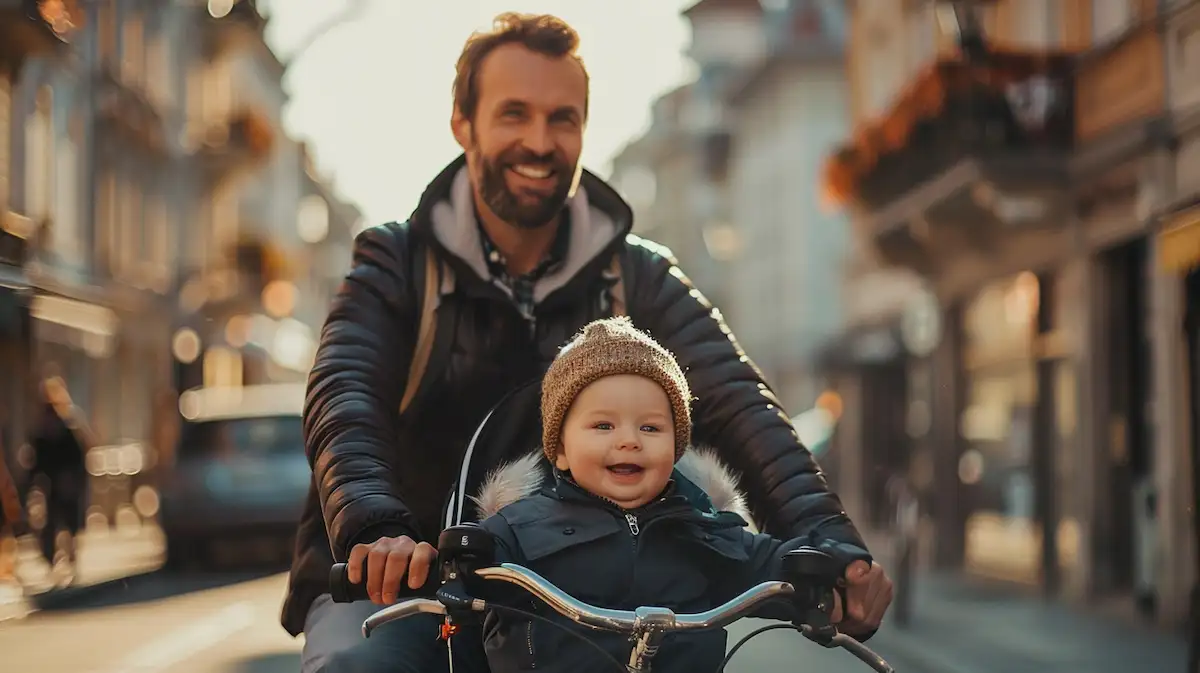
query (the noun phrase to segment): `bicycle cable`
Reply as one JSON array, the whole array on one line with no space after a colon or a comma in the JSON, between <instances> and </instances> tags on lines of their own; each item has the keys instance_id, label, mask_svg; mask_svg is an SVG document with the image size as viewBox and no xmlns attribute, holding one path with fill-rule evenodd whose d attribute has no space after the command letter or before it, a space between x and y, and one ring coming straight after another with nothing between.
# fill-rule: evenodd
<instances>
[{"instance_id":1,"label":"bicycle cable","mask_svg":"<svg viewBox=\"0 0 1200 673\"><path fill-rule=\"evenodd\" d=\"M756 636L768 631L782 629L788 629L803 633L801 629L791 624L771 624L755 630L751 632L742 638L730 649L716 673L724 673L726 667L733 657L743 645Z\"/></svg>"},{"instance_id":2,"label":"bicycle cable","mask_svg":"<svg viewBox=\"0 0 1200 673\"><path fill-rule=\"evenodd\" d=\"M486 604L486 610L493 610L497 612L514 614L548 624L580 640L594 649L610 661L623 673L627 673L628 668L617 659L592 640L566 626L544 616L524 610L507 606L495 604L490 602Z\"/></svg>"}]
</instances>

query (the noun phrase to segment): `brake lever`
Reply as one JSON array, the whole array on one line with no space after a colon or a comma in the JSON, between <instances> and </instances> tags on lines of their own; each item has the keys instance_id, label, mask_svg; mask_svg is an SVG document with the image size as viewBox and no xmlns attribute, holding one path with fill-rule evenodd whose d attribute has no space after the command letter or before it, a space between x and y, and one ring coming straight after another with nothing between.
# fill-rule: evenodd
<instances>
[{"instance_id":1,"label":"brake lever","mask_svg":"<svg viewBox=\"0 0 1200 673\"><path fill-rule=\"evenodd\" d=\"M439 555L442 584L435 594L436 599L446 608L445 618L439 634L440 639L447 640L459 631L461 626L479 624L482 620L482 613L486 608L486 601L475 597L482 582L475 575L475 569L491 565L494 558L494 541L488 533L476 525L462 525L448 528L439 537Z\"/></svg>"}]
</instances>

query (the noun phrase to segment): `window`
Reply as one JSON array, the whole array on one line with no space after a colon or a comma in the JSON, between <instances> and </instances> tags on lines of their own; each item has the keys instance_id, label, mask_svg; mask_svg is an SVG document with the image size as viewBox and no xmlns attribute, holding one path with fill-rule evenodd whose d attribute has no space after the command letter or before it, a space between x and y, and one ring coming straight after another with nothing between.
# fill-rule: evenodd
<instances>
[{"instance_id":1,"label":"window","mask_svg":"<svg viewBox=\"0 0 1200 673\"><path fill-rule=\"evenodd\" d=\"M1092 0L1092 35L1094 43L1100 43L1112 38L1122 32L1133 20L1133 11L1130 0Z\"/></svg>"},{"instance_id":2,"label":"window","mask_svg":"<svg viewBox=\"0 0 1200 673\"><path fill-rule=\"evenodd\" d=\"M97 195L97 221L96 242L97 266L104 268L111 274L116 275L116 262L115 253L118 248L119 242L116 238L117 200L117 192L116 181L111 172L105 171L99 179Z\"/></svg>"},{"instance_id":3,"label":"window","mask_svg":"<svg viewBox=\"0 0 1200 673\"><path fill-rule=\"evenodd\" d=\"M54 183L54 177L52 159L54 155L54 141L51 131L52 92L47 86L38 91L35 111L27 118L25 128L26 167L25 194L27 215L40 222L50 216L50 201Z\"/></svg>"},{"instance_id":4,"label":"window","mask_svg":"<svg viewBox=\"0 0 1200 673\"><path fill-rule=\"evenodd\" d=\"M204 387L226 387L239 386L243 384L243 361L240 353L234 349L222 346L214 346L205 351L203 362Z\"/></svg>"},{"instance_id":5,"label":"window","mask_svg":"<svg viewBox=\"0 0 1200 673\"><path fill-rule=\"evenodd\" d=\"M170 228L168 202L160 192L147 198L145 209L145 233L147 249L145 259L146 276L156 283L163 283L169 279L169 264L172 257L170 247L173 236Z\"/></svg>"},{"instance_id":6,"label":"window","mask_svg":"<svg viewBox=\"0 0 1200 673\"><path fill-rule=\"evenodd\" d=\"M142 195L137 183L128 176L121 180L119 196L120 208L116 229L116 241L118 245L115 255L118 260L118 274L123 277L128 277L144 254L143 237L143 208Z\"/></svg>"},{"instance_id":7,"label":"window","mask_svg":"<svg viewBox=\"0 0 1200 673\"><path fill-rule=\"evenodd\" d=\"M169 54L164 36L160 33L150 39L146 51L146 89L149 96L158 106L165 106L172 100L171 91Z\"/></svg>"},{"instance_id":8,"label":"window","mask_svg":"<svg viewBox=\"0 0 1200 673\"><path fill-rule=\"evenodd\" d=\"M10 136L12 128L12 111L11 80L6 77L0 77L0 209L6 208L9 195L9 178L12 157L10 143Z\"/></svg>"},{"instance_id":9,"label":"window","mask_svg":"<svg viewBox=\"0 0 1200 673\"><path fill-rule=\"evenodd\" d=\"M97 38L97 49L99 58L102 63L112 63L116 58L117 41L116 18L116 9L113 3L103 2L98 5L98 17L96 22Z\"/></svg>"},{"instance_id":10,"label":"window","mask_svg":"<svg viewBox=\"0 0 1200 673\"><path fill-rule=\"evenodd\" d=\"M137 15L132 15L125 21L123 29L121 64L121 75L126 82L135 85L140 85L144 84L146 54L143 31L143 23L141 17Z\"/></svg>"},{"instance_id":11,"label":"window","mask_svg":"<svg viewBox=\"0 0 1200 673\"><path fill-rule=\"evenodd\" d=\"M232 105L231 79L228 66L223 62L216 62L208 66L204 71L204 79L202 99L202 114L205 127L221 121L228 115Z\"/></svg>"},{"instance_id":12,"label":"window","mask_svg":"<svg viewBox=\"0 0 1200 673\"><path fill-rule=\"evenodd\" d=\"M57 233L54 239L54 246L59 253L78 254L84 246L81 240L77 206L78 196L79 170L76 145L69 136L61 137L57 145L54 187L55 229Z\"/></svg>"}]
</instances>

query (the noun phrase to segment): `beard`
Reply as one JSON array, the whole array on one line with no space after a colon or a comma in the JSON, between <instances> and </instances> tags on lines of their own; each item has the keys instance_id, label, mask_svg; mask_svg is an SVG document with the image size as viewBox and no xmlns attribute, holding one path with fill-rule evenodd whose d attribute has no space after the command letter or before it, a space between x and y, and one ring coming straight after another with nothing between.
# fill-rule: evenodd
<instances>
[{"instance_id":1,"label":"beard","mask_svg":"<svg viewBox=\"0 0 1200 673\"><path fill-rule=\"evenodd\" d=\"M569 195L574 177L574 167L558 152L540 156L524 148L516 147L505 151L495 157L478 154L481 173L479 188L481 198L497 217L514 226L523 229L537 229L551 222L564 206ZM548 193L527 189L511 190L506 177L506 171L516 165L536 166L552 171L553 187Z\"/></svg>"}]
</instances>

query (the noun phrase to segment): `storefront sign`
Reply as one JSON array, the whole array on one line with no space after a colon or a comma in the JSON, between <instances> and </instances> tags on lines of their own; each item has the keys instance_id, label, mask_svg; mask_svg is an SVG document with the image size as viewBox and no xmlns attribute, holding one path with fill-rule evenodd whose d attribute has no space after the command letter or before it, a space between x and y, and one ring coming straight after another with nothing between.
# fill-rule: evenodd
<instances>
[{"instance_id":1,"label":"storefront sign","mask_svg":"<svg viewBox=\"0 0 1200 673\"><path fill-rule=\"evenodd\" d=\"M1200 206L1194 206L1175 215L1169 219L1167 225L1159 235L1160 251L1159 260L1161 268L1169 272L1184 273L1200 266Z\"/></svg>"}]
</instances>

